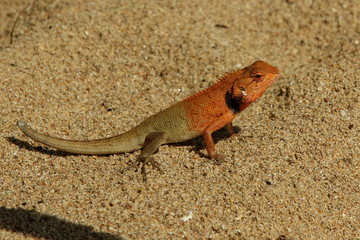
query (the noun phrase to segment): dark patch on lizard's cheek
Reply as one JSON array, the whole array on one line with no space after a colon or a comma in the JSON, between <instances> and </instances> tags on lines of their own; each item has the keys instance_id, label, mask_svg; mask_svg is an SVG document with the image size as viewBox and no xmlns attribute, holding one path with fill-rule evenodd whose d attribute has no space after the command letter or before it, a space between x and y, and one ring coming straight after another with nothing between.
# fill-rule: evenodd
<instances>
[{"instance_id":1,"label":"dark patch on lizard's cheek","mask_svg":"<svg viewBox=\"0 0 360 240\"><path fill-rule=\"evenodd\" d=\"M235 114L239 113L240 111L240 107L242 99L242 97L232 97L231 94L232 96L231 92L227 91L225 97L225 101L228 108Z\"/></svg>"}]
</instances>

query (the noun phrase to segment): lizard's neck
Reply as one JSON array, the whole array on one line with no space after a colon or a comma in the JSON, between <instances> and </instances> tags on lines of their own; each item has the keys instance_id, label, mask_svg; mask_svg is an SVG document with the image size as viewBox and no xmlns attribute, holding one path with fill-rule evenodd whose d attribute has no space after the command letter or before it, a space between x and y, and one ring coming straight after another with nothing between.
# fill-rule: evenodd
<instances>
[{"instance_id":1,"label":"lizard's neck","mask_svg":"<svg viewBox=\"0 0 360 240\"><path fill-rule=\"evenodd\" d=\"M237 114L244 110L251 102L250 101L246 101L242 96L232 96L232 94L229 90L228 92L226 92L225 98L226 104L231 111L235 114Z\"/></svg>"}]
</instances>

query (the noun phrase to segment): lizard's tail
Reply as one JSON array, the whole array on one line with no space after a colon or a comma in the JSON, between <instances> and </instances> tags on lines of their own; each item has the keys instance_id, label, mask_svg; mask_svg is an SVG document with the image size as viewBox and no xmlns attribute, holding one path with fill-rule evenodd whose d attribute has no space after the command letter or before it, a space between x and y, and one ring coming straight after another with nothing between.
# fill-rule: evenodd
<instances>
[{"instance_id":1,"label":"lizard's tail","mask_svg":"<svg viewBox=\"0 0 360 240\"><path fill-rule=\"evenodd\" d=\"M32 139L51 147L67 152L73 153L84 154L109 154L127 152L131 152L140 149L142 143L136 142L137 138L135 129L133 129L117 136L102 139L85 141L80 141L68 140L49 136L38 132L30 127L24 122L24 121L20 120L16 123L23 133Z\"/></svg>"}]
</instances>

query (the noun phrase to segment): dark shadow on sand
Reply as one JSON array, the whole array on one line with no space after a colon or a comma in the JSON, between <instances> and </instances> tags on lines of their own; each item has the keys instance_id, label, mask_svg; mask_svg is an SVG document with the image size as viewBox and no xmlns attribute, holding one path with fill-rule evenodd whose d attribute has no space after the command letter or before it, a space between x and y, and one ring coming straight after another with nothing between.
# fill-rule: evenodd
<instances>
[{"instance_id":1,"label":"dark shadow on sand","mask_svg":"<svg viewBox=\"0 0 360 240\"><path fill-rule=\"evenodd\" d=\"M104 232L95 232L91 226L82 225L70 222L57 217L37 212L34 210L27 210L19 208L12 208L0 207L0 229L12 232L21 233L25 235L40 238L59 240L68 239L81 240L85 239L104 240L122 240L123 238Z\"/></svg>"}]
</instances>

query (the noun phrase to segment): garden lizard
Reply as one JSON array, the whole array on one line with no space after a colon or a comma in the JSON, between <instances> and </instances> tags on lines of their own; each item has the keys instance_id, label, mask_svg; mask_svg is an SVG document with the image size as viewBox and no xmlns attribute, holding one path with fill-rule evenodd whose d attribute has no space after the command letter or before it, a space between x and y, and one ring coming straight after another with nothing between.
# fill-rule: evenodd
<instances>
[{"instance_id":1,"label":"garden lizard","mask_svg":"<svg viewBox=\"0 0 360 240\"><path fill-rule=\"evenodd\" d=\"M129 152L142 149L141 153L137 158L136 162L144 165L148 162L157 167L150 156L163 144L181 142L202 135L204 139L206 149L211 159L219 159L220 155L216 153L213 139L211 134L215 131L225 126L231 136L234 134L232 122L236 115L242 111L251 103L258 99L271 84L277 79L279 72L277 68L268 64L263 61L256 61L250 66L226 74L210 87L191 96L171 106L148 118L137 126L117 136L95 140L83 141L66 140L61 138L53 137L40 133L31 128L22 120L18 120L18 127L30 138L46 145L66 152L82 154L109 154Z\"/></svg>"}]
</instances>

